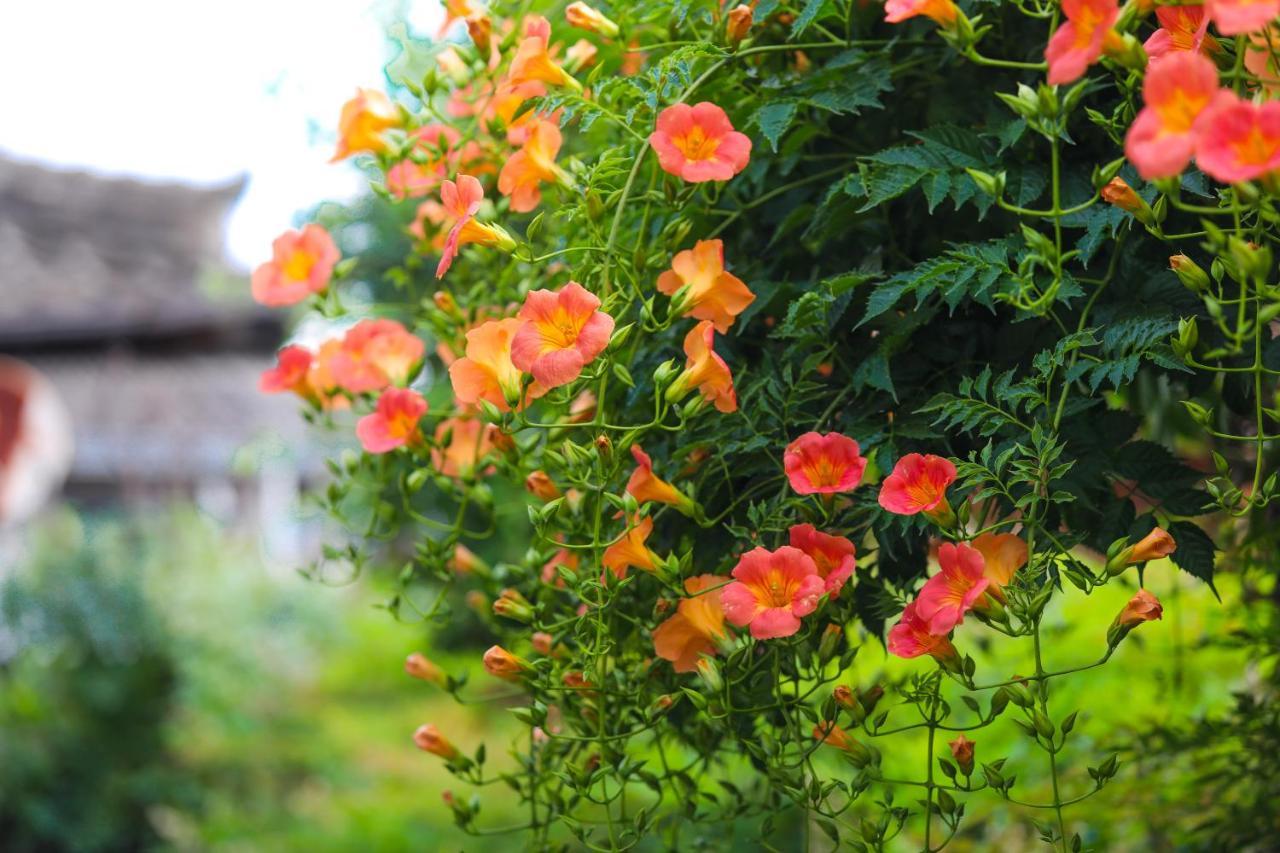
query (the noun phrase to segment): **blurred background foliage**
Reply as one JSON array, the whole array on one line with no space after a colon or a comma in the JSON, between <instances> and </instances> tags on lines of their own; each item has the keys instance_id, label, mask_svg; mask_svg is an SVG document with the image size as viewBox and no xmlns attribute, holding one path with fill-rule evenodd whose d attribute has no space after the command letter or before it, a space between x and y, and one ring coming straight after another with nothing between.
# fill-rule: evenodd
<instances>
[{"instance_id":1,"label":"blurred background foliage","mask_svg":"<svg viewBox=\"0 0 1280 853\"><path fill-rule=\"evenodd\" d=\"M448 637L432 638L424 627L393 619L381 608L391 585L370 574L336 587L263 566L254 542L223 529L195 509L178 506L147 516L81 516L63 509L31 532L31 557L0 586L0 836L6 850L497 850L503 841L467 837L455 829L441 796L451 783L438 761L414 749L408 735L423 721L435 722L469 753L485 742L492 764L510 766L505 749L520 728L498 705L458 705L443 693L405 676L398 664L410 650L425 649L454 675L470 671L481 696L509 692L482 673L475 633L458 629L474 617L461 601ZM1092 678L1063 682L1063 707L1088 707L1079 726L1094 752L1119 751L1123 769L1109 796L1091 801L1088 843L1102 850L1263 850L1280 779L1272 761L1280 731L1275 709L1274 583L1267 571L1221 574L1221 606L1207 588L1163 562L1148 569L1148 584L1167 602L1166 619L1131 637L1115 660ZM1112 587L1050 615L1047 654L1055 666L1090 660L1129 591ZM1027 824L982 798L972 799L973 812L956 850L1032 849ZM783 814L763 841L756 821L731 828L742 849L827 850L830 842L798 814ZM875 639L866 639L850 678L865 686L907 676L910 663L888 659ZM1029 742L993 729L978 738L978 758L1008 753L1012 764L1037 760ZM978 652L982 670L1016 672L1023 663L995 644ZM920 765L924 740L885 756L885 775ZM1044 775L1026 772L1018 797L1039 802ZM720 835L701 839L712 849L723 849ZM1067 777L1067 791L1088 781Z\"/></svg>"}]
</instances>

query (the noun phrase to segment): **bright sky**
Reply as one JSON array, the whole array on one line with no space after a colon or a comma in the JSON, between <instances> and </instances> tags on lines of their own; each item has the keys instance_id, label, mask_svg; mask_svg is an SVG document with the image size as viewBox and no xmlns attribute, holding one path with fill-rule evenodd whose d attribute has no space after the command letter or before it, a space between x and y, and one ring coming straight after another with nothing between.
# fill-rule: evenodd
<instances>
[{"instance_id":1,"label":"bright sky","mask_svg":"<svg viewBox=\"0 0 1280 853\"><path fill-rule=\"evenodd\" d=\"M350 165L329 165L339 108L358 86L385 87L382 69L391 56L382 22L405 18L414 32L434 32L440 18L440 0L62 0L0 2L0 74L4 119L0 121L0 154L106 173L217 184L247 173L250 183L228 222L228 258L243 269L267 259L271 239L294 223L295 213L323 199L349 197L360 188L360 179Z\"/></svg>"}]
</instances>

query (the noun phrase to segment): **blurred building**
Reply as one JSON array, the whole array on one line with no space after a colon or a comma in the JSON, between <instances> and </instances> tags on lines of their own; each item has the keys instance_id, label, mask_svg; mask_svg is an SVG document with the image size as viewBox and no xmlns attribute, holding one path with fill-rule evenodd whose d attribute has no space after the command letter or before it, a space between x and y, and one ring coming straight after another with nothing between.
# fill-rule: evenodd
<instances>
[{"instance_id":1,"label":"blurred building","mask_svg":"<svg viewBox=\"0 0 1280 853\"><path fill-rule=\"evenodd\" d=\"M280 313L258 308L248 297L246 277L232 273L223 262L224 223L244 181L209 188L104 177L0 158L0 353L23 361L49 380L71 416L75 449L64 487L64 496L86 507L133 506L191 498L227 522L261 525L270 537L289 536L288 518L303 480L320 472L317 455L306 452L306 428L292 400L259 394L256 377L271 361L282 334ZM18 474L12 466L3 466L0 478Z\"/></svg>"}]
</instances>

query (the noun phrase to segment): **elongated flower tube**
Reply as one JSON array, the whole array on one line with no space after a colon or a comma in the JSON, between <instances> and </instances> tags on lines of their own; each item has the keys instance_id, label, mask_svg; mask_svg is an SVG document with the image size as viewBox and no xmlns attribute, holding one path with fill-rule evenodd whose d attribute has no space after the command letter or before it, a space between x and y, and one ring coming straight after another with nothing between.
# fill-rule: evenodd
<instances>
[{"instance_id":1,"label":"elongated flower tube","mask_svg":"<svg viewBox=\"0 0 1280 853\"><path fill-rule=\"evenodd\" d=\"M645 571L654 572L658 566L658 558L645 544L653 528L653 518L646 516L632 523L623 537L605 550L601 559L602 565L620 579L625 577L629 569L633 567Z\"/></svg>"},{"instance_id":2,"label":"elongated flower tube","mask_svg":"<svg viewBox=\"0 0 1280 853\"><path fill-rule=\"evenodd\" d=\"M1280 169L1280 102L1270 101L1258 105L1240 98L1228 90L1221 90L1202 113L1198 122L1195 150L1197 165L1214 179L1226 183L1235 183L1258 178Z\"/></svg>"},{"instance_id":3,"label":"elongated flower tube","mask_svg":"<svg viewBox=\"0 0 1280 853\"><path fill-rule=\"evenodd\" d=\"M512 342L523 323L517 318L488 321L467 332L465 356L454 361L449 367L449 373L456 400L471 406L485 400L504 412L517 408L542 395L546 389L536 382L529 386L522 398L523 372L512 363Z\"/></svg>"},{"instance_id":4,"label":"elongated flower tube","mask_svg":"<svg viewBox=\"0 0 1280 853\"><path fill-rule=\"evenodd\" d=\"M1160 27L1143 44L1144 50L1152 61L1175 52L1184 51L1202 52L1208 54L1220 52L1222 48L1213 37L1207 34L1209 18L1202 5L1189 5L1171 6L1161 5L1154 10Z\"/></svg>"},{"instance_id":5,"label":"elongated flower tube","mask_svg":"<svg viewBox=\"0 0 1280 853\"><path fill-rule=\"evenodd\" d=\"M365 451L374 454L385 453L400 447L416 445L423 441L418 422L426 414L428 405L419 393L410 389L388 388L379 398L376 410L360 419L357 424L356 433Z\"/></svg>"},{"instance_id":6,"label":"elongated flower tube","mask_svg":"<svg viewBox=\"0 0 1280 853\"><path fill-rule=\"evenodd\" d=\"M896 514L911 515L922 513L940 525L948 527L954 524L955 516L947 500L946 489L956 480L956 467L944 457L911 453L900 458L889 476L883 481L878 499L879 504L888 511Z\"/></svg>"},{"instance_id":7,"label":"elongated flower tube","mask_svg":"<svg viewBox=\"0 0 1280 853\"><path fill-rule=\"evenodd\" d=\"M290 230L276 238L272 246L272 259L256 267L251 278L251 289L254 300L271 308L295 304L314 294L323 293L328 288L334 267L341 256L328 231L319 225L313 223L305 226L299 231Z\"/></svg>"},{"instance_id":8,"label":"elongated flower tube","mask_svg":"<svg viewBox=\"0 0 1280 853\"><path fill-rule=\"evenodd\" d=\"M1280 0L1205 0L1204 7L1221 35L1232 36L1253 33L1261 30L1280 16Z\"/></svg>"},{"instance_id":9,"label":"elongated flower tube","mask_svg":"<svg viewBox=\"0 0 1280 853\"><path fill-rule=\"evenodd\" d=\"M704 655L716 655L719 644L728 637L721 601L720 589L729 579L708 574L687 578L683 583L687 597L680 599L676 613L653 630L654 653L660 658L671 662L676 673L693 672Z\"/></svg>"},{"instance_id":10,"label":"elongated flower tube","mask_svg":"<svg viewBox=\"0 0 1280 853\"><path fill-rule=\"evenodd\" d=\"M338 128L339 139L337 149L330 162L336 162L358 153L380 153L388 149L384 134L388 129L399 126L401 122L399 111L386 95L379 91L359 88L355 97L345 103L342 108Z\"/></svg>"},{"instance_id":11,"label":"elongated flower tube","mask_svg":"<svg viewBox=\"0 0 1280 853\"><path fill-rule=\"evenodd\" d=\"M1157 526L1140 541L1124 548L1107 562L1107 573L1112 576L1120 574L1129 566L1169 556L1175 552L1177 545L1172 535L1164 529Z\"/></svg>"},{"instance_id":12,"label":"elongated flower tube","mask_svg":"<svg viewBox=\"0 0 1280 853\"><path fill-rule=\"evenodd\" d=\"M805 553L814 561L819 575L823 580L825 591L835 598L856 569L855 545L847 538L820 532L812 524L793 525L789 531L789 544Z\"/></svg>"},{"instance_id":13,"label":"elongated flower tube","mask_svg":"<svg viewBox=\"0 0 1280 853\"><path fill-rule=\"evenodd\" d=\"M898 622L890 629L887 644L889 653L898 657L910 659L927 654L931 656L945 668L954 671L961 671L961 660L958 652L946 634L936 634L930 631L928 621L918 615L918 601L912 601L904 610Z\"/></svg>"},{"instance_id":14,"label":"elongated flower tube","mask_svg":"<svg viewBox=\"0 0 1280 853\"><path fill-rule=\"evenodd\" d=\"M447 180L441 184L441 204L454 223L448 234L436 272L436 278L442 278L450 267L460 246L471 243L498 248L508 253L515 249L515 242L506 231L497 225L478 222L475 217L484 199L483 189L476 177L469 175L459 175L456 182Z\"/></svg>"},{"instance_id":15,"label":"elongated flower tube","mask_svg":"<svg viewBox=\"0 0 1280 853\"><path fill-rule=\"evenodd\" d=\"M505 162L499 175L498 188L501 193L509 197L511 210L515 212L528 212L536 208L541 200L541 184L548 182L557 182L567 186L572 185L572 179L554 162L562 143L561 131L554 122L535 118L520 150L516 152Z\"/></svg>"},{"instance_id":16,"label":"elongated flower tube","mask_svg":"<svg viewBox=\"0 0 1280 853\"><path fill-rule=\"evenodd\" d=\"M828 721L815 725L813 732L813 738L838 749L847 754L856 766L863 767L872 761L873 755L869 748L854 738L834 722Z\"/></svg>"},{"instance_id":17,"label":"elongated flower tube","mask_svg":"<svg viewBox=\"0 0 1280 853\"><path fill-rule=\"evenodd\" d=\"M888 0L885 4L885 22L890 23L900 23L919 16L928 17L942 27L949 28L954 26L958 17L958 8L952 0Z\"/></svg>"},{"instance_id":18,"label":"elongated flower tube","mask_svg":"<svg viewBox=\"0 0 1280 853\"><path fill-rule=\"evenodd\" d=\"M523 323L512 341L512 362L521 370L532 374L537 381L549 389L570 383L580 375L584 367L598 356L607 346L614 329L614 319L599 309L601 300L572 280L558 291L538 290L529 292L517 316Z\"/></svg>"},{"instance_id":19,"label":"elongated flower tube","mask_svg":"<svg viewBox=\"0 0 1280 853\"><path fill-rule=\"evenodd\" d=\"M1003 599L1002 589L1010 583L1018 570L1028 562L1028 548L1026 542L1015 534L985 533L971 540L970 545L983 556L983 574L989 583L987 592L999 599Z\"/></svg>"},{"instance_id":20,"label":"elongated flower tube","mask_svg":"<svg viewBox=\"0 0 1280 853\"><path fill-rule=\"evenodd\" d=\"M702 320L685 336L684 349L687 358L686 367L673 381L665 393L666 400L671 403L677 402L695 388L722 413L730 413L737 410L737 401L732 374L726 362L713 349L715 331L714 324L709 320Z\"/></svg>"},{"instance_id":21,"label":"elongated flower tube","mask_svg":"<svg viewBox=\"0 0 1280 853\"><path fill-rule=\"evenodd\" d=\"M725 270L722 240L715 239L697 242L692 249L682 251L673 256L671 269L662 273L657 280L657 290L672 298L671 311L700 320L710 320L721 334L727 332L736 317L754 301L755 296L740 279Z\"/></svg>"},{"instance_id":22,"label":"elongated flower tube","mask_svg":"<svg viewBox=\"0 0 1280 853\"><path fill-rule=\"evenodd\" d=\"M753 637L760 640L791 636L799 630L802 618L815 610L826 588L813 560L798 548L783 546L772 553L760 546L742 555L732 572L733 581L721 592L721 602L727 619L735 625L748 626Z\"/></svg>"},{"instance_id":23,"label":"elongated flower tube","mask_svg":"<svg viewBox=\"0 0 1280 853\"><path fill-rule=\"evenodd\" d=\"M1044 53L1049 67L1047 80L1050 85L1070 83L1082 77L1088 67L1100 58L1105 48L1119 49L1119 38L1112 29L1117 19L1119 11L1116 0L1062 0L1062 12L1067 19L1052 36Z\"/></svg>"},{"instance_id":24,"label":"elongated flower tube","mask_svg":"<svg viewBox=\"0 0 1280 853\"><path fill-rule=\"evenodd\" d=\"M824 434L809 432L792 441L786 448L783 458L785 472L792 487L799 494L820 494L827 495L854 490L860 482L867 462L861 455L857 441L836 432Z\"/></svg>"},{"instance_id":25,"label":"elongated flower tube","mask_svg":"<svg viewBox=\"0 0 1280 853\"><path fill-rule=\"evenodd\" d=\"M1141 222L1148 225L1153 225L1155 221L1154 213L1152 209L1123 178L1118 176L1113 178L1101 189L1100 194L1103 201L1132 215Z\"/></svg>"},{"instance_id":26,"label":"elongated flower tube","mask_svg":"<svg viewBox=\"0 0 1280 853\"><path fill-rule=\"evenodd\" d=\"M1138 114L1126 135L1125 152L1143 178L1149 180L1178 175L1189 165L1196 147L1198 121L1218 93L1218 72L1212 61L1195 52L1179 51L1150 64L1144 80L1143 93L1146 105Z\"/></svg>"},{"instance_id":27,"label":"elongated flower tube","mask_svg":"<svg viewBox=\"0 0 1280 853\"><path fill-rule=\"evenodd\" d=\"M424 751L438 756L448 761L452 761L458 758L460 754L456 747L442 735L435 725L428 724L422 726L415 731L413 738L416 745Z\"/></svg>"},{"instance_id":28,"label":"elongated flower tube","mask_svg":"<svg viewBox=\"0 0 1280 853\"><path fill-rule=\"evenodd\" d=\"M946 634L963 621L965 614L974 608L984 596L990 582L985 576L984 559L981 552L965 544L943 543L938 550L938 558L941 570L927 581L916 599L918 616L927 623L929 631L934 634Z\"/></svg>"},{"instance_id":29,"label":"elongated flower tube","mask_svg":"<svg viewBox=\"0 0 1280 853\"><path fill-rule=\"evenodd\" d=\"M1155 595L1144 589L1139 589L1117 616L1108 630L1108 645L1113 648L1120 643L1129 632L1142 623L1162 619L1163 607Z\"/></svg>"},{"instance_id":30,"label":"elongated flower tube","mask_svg":"<svg viewBox=\"0 0 1280 853\"><path fill-rule=\"evenodd\" d=\"M544 30L540 27L535 27L532 34L526 29L526 37L522 39L508 71L507 82L517 86L521 84L534 81L578 91L582 90L581 84L552 59L548 47L549 26Z\"/></svg>"},{"instance_id":31,"label":"elongated flower tube","mask_svg":"<svg viewBox=\"0 0 1280 853\"><path fill-rule=\"evenodd\" d=\"M682 103L667 107L659 114L654 132L649 136L649 142L659 157L659 164L663 170L688 182L727 181L743 170L749 162L752 144L747 136L735 130L724 110L709 101L690 106Z\"/></svg>"},{"instance_id":32,"label":"elongated flower tube","mask_svg":"<svg viewBox=\"0 0 1280 853\"><path fill-rule=\"evenodd\" d=\"M619 31L618 25L598 10L580 0L576 0L565 9L566 20L573 27L597 33L609 38L617 37Z\"/></svg>"},{"instance_id":33,"label":"elongated flower tube","mask_svg":"<svg viewBox=\"0 0 1280 853\"><path fill-rule=\"evenodd\" d=\"M651 501L670 505L687 515L693 514L695 508L692 499L654 473L652 458L636 443L630 448L637 465L627 483L626 490L641 504Z\"/></svg>"}]
</instances>

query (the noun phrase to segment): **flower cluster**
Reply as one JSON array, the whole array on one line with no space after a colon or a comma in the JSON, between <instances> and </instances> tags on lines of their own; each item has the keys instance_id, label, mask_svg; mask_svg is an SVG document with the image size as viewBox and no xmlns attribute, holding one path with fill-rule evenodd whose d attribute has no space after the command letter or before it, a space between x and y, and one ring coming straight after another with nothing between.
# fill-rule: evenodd
<instances>
[{"instance_id":1,"label":"flower cluster","mask_svg":"<svg viewBox=\"0 0 1280 853\"><path fill-rule=\"evenodd\" d=\"M1192 575L1211 580L1213 544L1196 519L1213 501L1239 518L1277 496L1265 453L1276 426L1230 423L1191 398L1179 409L1164 397L1230 391L1233 411L1272 417L1271 200L1280 163L1279 72L1271 66L1279 3L1160 4L1076 0L976 11L948 0L772 7L523 6L448 0L436 40L407 39L388 93L362 90L339 111L337 159L354 158L372 181L370 207L333 213L280 237L250 286L260 303L310 310L312 322L261 377L264 392L290 392L348 444L320 501L352 534L325 557L395 572L392 612L465 626L479 683L415 652L405 672L470 704L502 697L525 725L515 769L494 771L472 732L421 726L412 740L477 790L502 780L527 809L531 846L633 847L687 790L686 756L710 776L746 755L770 806L790 800L834 827L872 782L918 788L922 809L863 820L860 845L889 850L900 832L932 851L957 834L961 795L1008 794L1015 775L967 737L1010 710L1056 769L1076 715L1054 720L1047 682L1106 663L1137 626L1163 613L1150 587L1168 580L1151 562L1170 556ZM1062 597L1132 587L1140 589L1112 624L1092 632L1101 660L1046 667L1041 624ZM924 733L948 780L883 780L876 768L895 731ZM1214 440L1243 444L1252 486L1221 453L1187 466L1176 459L1188 418ZM992 638L1028 653L1027 673L980 685L977 670ZM447 799L459 828L491 832L476 802ZM1209 359L1241 382L1191 383ZM978 88L1013 77L1018 89L977 103ZM745 799L718 812L725 821L765 812ZM626 796L644 789L660 799L643 813ZM1044 834L1065 850L1074 845L1064 824ZM1055 783L1047 815L1070 804ZM1092 775L1099 789L1116 773L1103 762Z\"/></svg>"}]
</instances>

